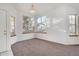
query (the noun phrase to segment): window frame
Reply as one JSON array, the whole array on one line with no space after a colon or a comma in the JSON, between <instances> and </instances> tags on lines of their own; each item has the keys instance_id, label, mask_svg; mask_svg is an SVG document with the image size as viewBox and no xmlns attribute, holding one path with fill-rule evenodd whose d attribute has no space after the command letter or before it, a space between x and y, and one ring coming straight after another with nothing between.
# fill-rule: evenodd
<instances>
[{"instance_id":1,"label":"window frame","mask_svg":"<svg viewBox=\"0 0 79 59\"><path fill-rule=\"evenodd\" d=\"M78 15L71 15L68 17L72 17L70 18L69 19L69 30L70 34L69 35L70 37L74 37L79 36L78 29L78 22L77 24L78 18L77 19ZM70 26L71 28L73 32L71 32L70 30ZM71 19L72 25L70 22ZM74 20L74 24L73 22ZM73 19L73 17L74 17L74 18ZM73 27L75 28L72 28ZM74 30L75 31L73 31L73 30Z\"/></svg>"},{"instance_id":2,"label":"window frame","mask_svg":"<svg viewBox=\"0 0 79 59\"><path fill-rule=\"evenodd\" d=\"M38 24L37 19L35 19L35 17L30 17L34 19L34 26L33 26L33 31L32 32L23 32L23 34L28 34L28 33L43 33L43 34L46 34L47 33L47 22L45 20L46 24L45 27L46 27L46 29L45 32L39 32L39 31L37 31L37 24ZM40 16L42 18L43 16ZM27 18L28 16L26 16ZM24 16L23 16L24 17ZM38 16L39 17L39 16ZM47 19L46 19L47 20ZM42 21L42 20L41 20ZM23 21L24 22L24 21ZM41 22L42 23L42 22ZM23 25L24 26L24 25ZM24 30L24 29L23 29Z\"/></svg>"},{"instance_id":3,"label":"window frame","mask_svg":"<svg viewBox=\"0 0 79 59\"><path fill-rule=\"evenodd\" d=\"M16 33L15 33L15 19L17 18L15 16L10 16L10 37L13 37L16 36ZM14 24L13 25L11 24L11 18L13 18ZM14 29L11 28L14 27ZM13 31L12 33L11 31ZM14 26L13 25L14 25Z\"/></svg>"}]
</instances>

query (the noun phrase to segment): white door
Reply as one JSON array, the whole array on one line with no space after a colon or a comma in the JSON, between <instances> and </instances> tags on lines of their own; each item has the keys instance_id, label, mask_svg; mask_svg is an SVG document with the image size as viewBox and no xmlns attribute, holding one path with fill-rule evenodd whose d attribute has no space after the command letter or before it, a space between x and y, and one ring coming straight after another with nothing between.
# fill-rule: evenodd
<instances>
[{"instance_id":1,"label":"white door","mask_svg":"<svg viewBox=\"0 0 79 59\"><path fill-rule=\"evenodd\" d=\"M0 10L0 52L3 52L7 50L7 35L6 30L7 32L6 28L7 30L6 25L6 12L4 10Z\"/></svg>"}]
</instances>

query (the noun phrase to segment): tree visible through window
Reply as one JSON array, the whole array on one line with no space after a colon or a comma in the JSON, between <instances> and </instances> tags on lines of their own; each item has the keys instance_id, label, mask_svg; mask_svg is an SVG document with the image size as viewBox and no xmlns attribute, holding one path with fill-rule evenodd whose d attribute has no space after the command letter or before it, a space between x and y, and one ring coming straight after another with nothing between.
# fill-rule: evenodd
<instances>
[{"instance_id":1,"label":"tree visible through window","mask_svg":"<svg viewBox=\"0 0 79 59\"><path fill-rule=\"evenodd\" d=\"M45 16L41 16L43 17L38 17L37 21L36 19L37 25L36 23L37 27L36 25L37 31L38 32L46 32L47 27L46 29L47 25L46 27L47 23L47 17Z\"/></svg>"},{"instance_id":2,"label":"tree visible through window","mask_svg":"<svg viewBox=\"0 0 79 59\"><path fill-rule=\"evenodd\" d=\"M36 33L46 33L47 27L47 17L45 16L41 16L35 17L37 16L33 17L23 16L23 33L33 33L31 32Z\"/></svg>"}]
</instances>

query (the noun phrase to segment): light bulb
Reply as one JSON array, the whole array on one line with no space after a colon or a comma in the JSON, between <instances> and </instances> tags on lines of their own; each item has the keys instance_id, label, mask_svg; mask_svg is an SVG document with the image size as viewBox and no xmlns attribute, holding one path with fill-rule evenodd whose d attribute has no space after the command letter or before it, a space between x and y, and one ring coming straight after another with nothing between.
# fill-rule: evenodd
<instances>
[{"instance_id":1,"label":"light bulb","mask_svg":"<svg viewBox=\"0 0 79 59\"><path fill-rule=\"evenodd\" d=\"M30 10L30 13L35 13L35 10Z\"/></svg>"}]
</instances>

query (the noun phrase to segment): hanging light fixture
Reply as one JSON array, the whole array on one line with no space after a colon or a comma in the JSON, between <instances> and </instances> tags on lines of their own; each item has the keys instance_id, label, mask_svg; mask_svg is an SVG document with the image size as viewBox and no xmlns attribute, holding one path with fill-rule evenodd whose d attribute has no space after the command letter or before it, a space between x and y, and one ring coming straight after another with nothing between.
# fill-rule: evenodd
<instances>
[{"instance_id":1,"label":"hanging light fixture","mask_svg":"<svg viewBox=\"0 0 79 59\"><path fill-rule=\"evenodd\" d=\"M31 8L30 13L32 13L32 14L36 12L36 8L34 4L32 4Z\"/></svg>"}]
</instances>

